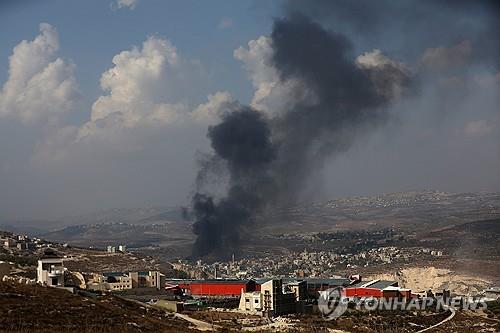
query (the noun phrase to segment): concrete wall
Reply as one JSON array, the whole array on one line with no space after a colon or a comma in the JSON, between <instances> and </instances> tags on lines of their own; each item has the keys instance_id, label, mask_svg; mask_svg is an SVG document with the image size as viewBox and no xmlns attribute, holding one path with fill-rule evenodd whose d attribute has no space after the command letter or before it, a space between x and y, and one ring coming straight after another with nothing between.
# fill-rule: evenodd
<instances>
[{"instance_id":1,"label":"concrete wall","mask_svg":"<svg viewBox=\"0 0 500 333\"><path fill-rule=\"evenodd\" d=\"M239 306L239 310L250 312L258 312L262 311L263 302L262 301L262 293L260 292L250 292L246 293L242 293L241 296Z\"/></svg>"},{"instance_id":2,"label":"concrete wall","mask_svg":"<svg viewBox=\"0 0 500 333\"><path fill-rule=\"evenodd\" d=\"M131 279L132 283L132 288L137 288L139 287L139 283L138 272L130 272L129 275Z\"/></svg>"},{"instance_id":3,"label":"concrete wall","mask_svg":"<svg viewBox=\"0 0 500 333\"><path fill-rule=\"evenodd\" d=\"M282 280L269 280L261 285L262 303L262 310L270 315L281 315L293 313L296 311L296 295L292 292L285 293L283 290L283 285Z\"/></svg>"},{"instance_id":4,"label":"concrete wall","mask_svg":"<svg viewBox=\"0 0 500 333\"><path fill-rule=\"evenodd\" d=\"M43 258L38 261L37 272L37 282L49 286L64 286L64 268L62 259L58 258Z\"/></svg>"},{"instance_id":5,"label":"concrete wall","mask_svg":"<svg viewBox=\"0 0 500 333\"><path fill-rule=\"evenodd\" d=\"M132 289L132 279L128 276L121 276L119 277L115 277L117 280L117 282L110 282L106 283L109 285L109 290L114 291L130 289Z\"/></svg>"},{"instance_id":6,"label":"concrete wall","mask_svg":"<svg viewBox=\"0 0 500 333\"><path fill-rule=\"evenodd\" d=\"M179 302L175 301L165 300L161 300L160 298L155 304L155 306L159 307L168 311L175 312L179 312L183 311L183 304Z\"/></svg>"}]
</instances>

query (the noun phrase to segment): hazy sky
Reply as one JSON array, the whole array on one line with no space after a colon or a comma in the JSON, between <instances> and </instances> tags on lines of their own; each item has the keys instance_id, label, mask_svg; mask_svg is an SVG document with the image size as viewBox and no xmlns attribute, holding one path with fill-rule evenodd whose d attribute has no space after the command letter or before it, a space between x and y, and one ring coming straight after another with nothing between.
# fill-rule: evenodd
<instances>
[{"instance_id":1,"label":"hazy sky","mask_svg":"<svg viewBox=\"0 0 500 333\"><path fill-rule=\"evenodd\" d=\"M363 10L326 12L291 2L237 1L83 0L13 1L0 0L0 219L51 218L111 208L156 205L184 205L189 203L197 168L196 161L210 149L206 136L207 127L216 123L225 104L239 101L271 114L294 99L286 82L280 82L269 61L269 37L274 19L290 9L311 16L326 27L349 35L359 59L365 63L391 61L404 67L418 78L419 87L412 95L396 100L390 107L390 117L386 124L361 134L349 151L333 158L313 176L305 197L312 199L423 189L450 191L500 191L500 68L483 55L485 47L471 31L482 31L484 13L471 11L470 18L445 25L446 17L456 18L454 10L443 8L439 15L442 25L419 30L416 22L387 21L383 29L373 29ZM398 10L425 15L405 7Z\"/></svg>"}]
</instances>

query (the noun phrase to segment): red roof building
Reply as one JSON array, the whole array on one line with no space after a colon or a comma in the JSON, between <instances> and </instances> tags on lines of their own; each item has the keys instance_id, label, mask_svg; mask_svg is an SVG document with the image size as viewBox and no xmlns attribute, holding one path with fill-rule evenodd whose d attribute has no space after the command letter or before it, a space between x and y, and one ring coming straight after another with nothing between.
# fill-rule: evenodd
<instances>
[{"instance_id":1,"label":"red roof building","mask_svg":"<svg viewBox=\"0 0 500 333\"><path fill-rule=\"evenodd\" d=\"M411 290L398 287L398 283L394 281L372 280L374 281L361 282L350 286L344 289L344 296L352 299L353 298L371 297L378 298L393 298L404 299L402 298L411 299Z\"/></svg>"},{"instance_id":2,"label":"red roof building","mask_svg":"<svg viewBox=\"0 0 500 333\"><path fill-rule=\"evenodd\" d=\"M183 290L185 294L196 296L219 297L239 297L242 292L249 292L256 291L258 286L254 280L239 280L217 279L211 280L172 280L166 281L170 284L176 284Z\"/></svg>"}]
</instances>

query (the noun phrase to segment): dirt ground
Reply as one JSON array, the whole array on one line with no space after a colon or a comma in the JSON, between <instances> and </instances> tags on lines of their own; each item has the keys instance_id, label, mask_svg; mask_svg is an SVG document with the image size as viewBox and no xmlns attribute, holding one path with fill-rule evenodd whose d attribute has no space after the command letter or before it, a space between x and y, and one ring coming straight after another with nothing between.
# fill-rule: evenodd
<instances>
[{"instance_id":1,"label":"dirt ground","mask_svg":"<svg viewBox=\"0 0 500 333\"><path fill-rule=\"evenodd\" d=\"M453 319L438 327L434 329L429 331L429 333L457 333L496 332L500 332L500 320L496 317L490 318L486 315L484 313L471 311L458 311Z\"/></svg>"},{"instance_id":2,"label":"dirt ground","mask_svg":"<svg viewBox=\"0 0 500 333\"><path fill-rule=\"evenodd\" d=\"M88 333L93 332L104 333L119 332L123 333L142 332L194 332L188 328L189 324L183 320L175 318L172 314L140 306L139 304L112 296L105 296L97 298L83 297L64 290L6 282L0 282L0 332L44 333L55 332Z\"/></svg>"},{"instance_id":3,"label":"dirt ground","mask_svg":"<svg viewBox=\"0 0 500 333\"><path fill-rule=\"evenodd\" d=\"M415 292L424 292L430 289L434 291L439 291L445 289L450 289L453 293L462 294L478 294L491 285L491 281L480 277L469 274L455 272L450 269L431 267L416 267L403 269L392 274L379 274L367 277L365 279L381 279L398 281L399 285L405 288L408 288Z\"/></svg>"},{"instance_id":4,"label":"dirt ground","mask_svg":"<svg viewBox=\"0 0 500 333\"><path fill-rule=\"evenodd\" d=\"M293 315L275 318L270 322L260 317L226 311L217 311L213 310L188 312L178 316L132 301L125 300L116 296L86 297L73 294L65 290L7 282L0 282L0 333L47 333L51 332L74 333L105 333L118 332L122 333L153 332L195 332L194 327L206 326L209 331L214 329L218 332L239 332L243 331L262 332L274 332L279 329L283 332L343 332L380 333L385 332L412 333L441 322L450 315L449 311L436 312L428 311L377 311L369 312L350 309L343 315L335 320L327 321L319 315ZM487 309L479 312L467 311L458 311L453 319L428 332L442 333L447 332L500 332L500 303L494 301ZM189 316L191 323L181 317ZM198 325L192 324L199 321Z\"/></svg>"}]
</instances>

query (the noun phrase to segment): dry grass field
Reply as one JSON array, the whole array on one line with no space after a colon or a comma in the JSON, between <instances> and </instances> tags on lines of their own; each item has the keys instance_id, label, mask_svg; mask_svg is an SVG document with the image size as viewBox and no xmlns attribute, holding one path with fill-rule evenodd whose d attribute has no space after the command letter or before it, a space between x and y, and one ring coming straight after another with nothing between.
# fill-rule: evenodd
<instances>
[{"instance_id":1,"label":"dry grass field","mask_svg":"<svg viewBox=\"0 0 500 333\"><path fill-rule=\"evenodd\" d=\"M119 332L123 333L142 332L190 332L187 322L163 311L144 307L137 303L112 296L106 296L95 298L79 296L63 290L38 286L31 286L5 282L0 282L0 332L39 333L67 332L78 333L88 333L92 332L103 333Z\"/></svg>"}]
</instances>

